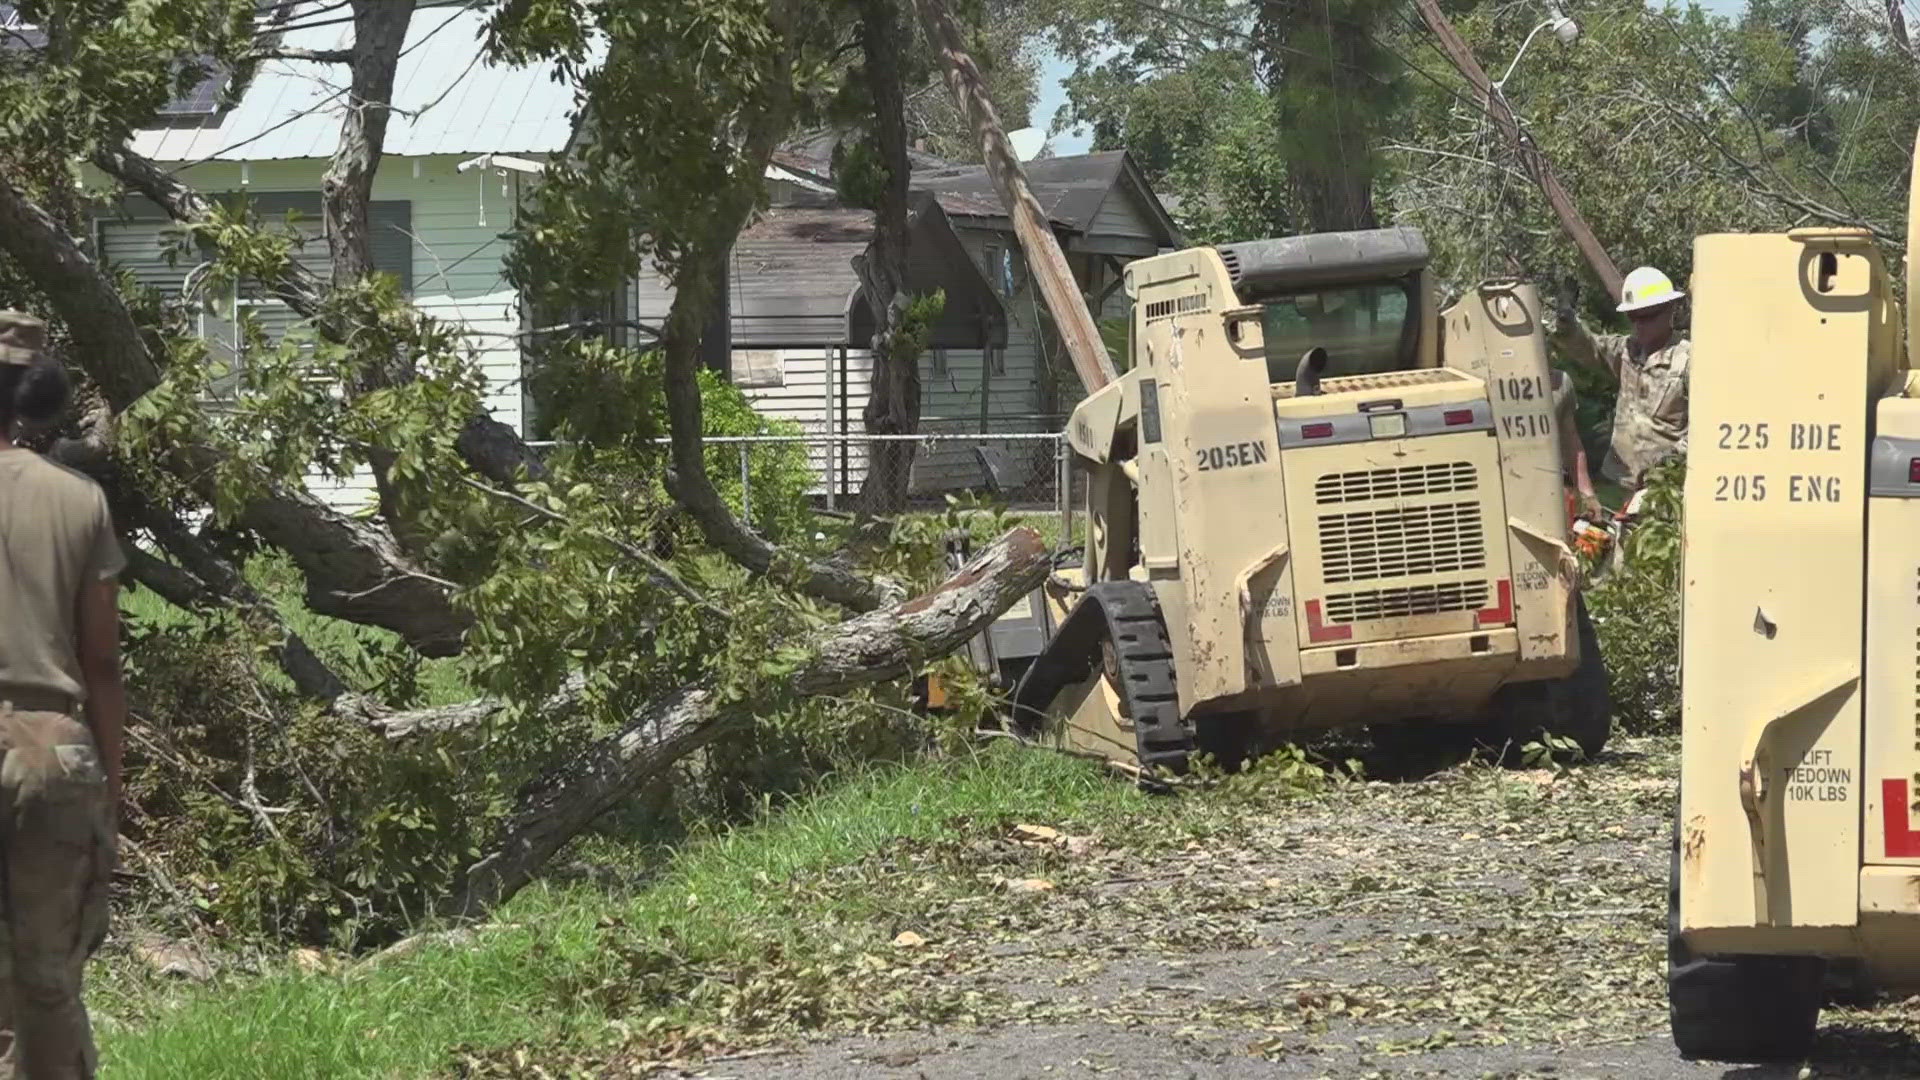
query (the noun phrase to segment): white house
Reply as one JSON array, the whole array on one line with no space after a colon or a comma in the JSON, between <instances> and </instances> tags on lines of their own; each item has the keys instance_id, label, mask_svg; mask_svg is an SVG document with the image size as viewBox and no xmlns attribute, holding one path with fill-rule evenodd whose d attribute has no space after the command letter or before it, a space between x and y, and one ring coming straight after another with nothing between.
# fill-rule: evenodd
<instances>
[{"instance_id":1,"label":"white house","mask_svg":"<svg viewBox=\"0 0 1920 1080\"><path fill-rule=\"evenodd\" d=\"M462 6L419 4L400 57L384 154L372 189L375 267L396 275L421 310L464 327L489 383L487 404L496 418L520 429L527 412L521 366L522 304L504 274L507 239L523 192L544 162L565 153L574 135L575 89L556 80L550 64L511 67L492 65L482 53L486 12ZM320 185L340 135L348 73L344 65L269 59L228 108L221 103L224 77L216 75L176 102L132 139L132 148L207 195L244 194L263 213L299 212L301 231L313 230L299 257L326 277L329 257L320 230ZM178 297L197 274L192 259L168 259L179 234L157 206L132 198L96 222L98 251L167 297ZM351 45L352 21L307 11L339 7L326 3L293 9L282 42L287 49L330 50ZM291 316L272 299L227 296L203 320L203 332L216 347L231 346L234 310L246 306L269 328ZM332 500L351 505L364 502L371 484L315 482Z\"/></svg>"},{"instance_id":2,"label":"white house","mask_svg":"<svg viewBox=\"0 0 1920 1080\"><path fill-rule=\"evenodd\" d=\"M496 418L527 434L532 420L520 349L531 317L504 275L507 239L523 195L576 140L578 95L548 64L497 67L483 55L486 12L457 4L419 3L400 57L392 113L373 190L374 262L397 277L420 309L464 328L488 381L487 405ZM732 261L724 332L709 342L711 358L767 415L791 419L822 438L858 436L867 395L871 317L849 263L872 239L872 215L838 201L830 178L831 140L813 136L786 145L768 170L773 207L741 237ZM923 369L927 429L938 432L1051 430L1078 395L1063 356L1046 335L1037 295L1004 212L983 170L914 154L913 186L919 211L911 242L916 291L944 288L949 305ZM320 185L339 138L348 78L344 65L269 59L245 86L230 88L218 74L170 105L133 139L133 148L209 196L242 195L267 214L297 211L311 240L299 256L325 277L329 258L320 230ZM1035 160L1026 170L1083 288L1102 316L1125 315L1118 274L1126 262L1176 244L1174 224L1129 157L1117 152ZM98 219L96 242L105 259L171 299L186 293L205 270L179 255L178 230L157 206L133 197ZM279 11L285 49L319 52L349 47L353 28L330 0ZM232 351L242 308L271 329L292 319L277 300L242 293L213 298L200 324L213 348ZM951 446L919 457L915 484L925 491L979 484L991 463L971 447ZM658 326L672 294L646 274L614 304L616 312ZM865 448L843 440L830 468L826 446L815 447L817 471L843 493L858 490ZM364 506L371 494L370 477L346 484L315 476L314 487L342 506Z\"/></svg>"}]
</instances>

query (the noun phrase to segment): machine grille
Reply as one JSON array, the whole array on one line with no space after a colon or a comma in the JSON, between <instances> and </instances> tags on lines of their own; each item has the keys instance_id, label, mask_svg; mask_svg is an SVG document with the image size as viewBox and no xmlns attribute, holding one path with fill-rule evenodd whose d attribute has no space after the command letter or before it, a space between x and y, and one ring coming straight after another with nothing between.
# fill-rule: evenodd
<instances>
[{"instance_id":1,"label":"machine grille","mask_svg":"<svg viewBox=\"0 0 1920 1080\"><path fill-rule=\"evenodd\" d=\"M1480 569L1486 566L1486 545L1482 523L1482 508L1478 502L1457 502L1324 515L1318 520L1323 579L1328 584Z\"/></svg>"},{"instance_id":2,"label":"machine grille","mask_svg":"<svg viewBox=\"0 0 1920 1080\"><path fill-rule=\"evenodd\" d=\"M1351 502L1468 492L1477 490L1477 470L1471 462L1445 462L1399 468L1380 469L1328 474L1318 480L1315 487L1316 502L1321 506Z\"/></svg>"},{"instance_id":3,"label":"machine grille","mask_svg":"<svg viewBox=\"0 0 1920 1080\"><path fill-rule=\"evenodd\" d=\"M1163 300L1150 302L1146 306L1145 316L1147 323L1189 314L1208 311L1210 307L1208 294L1202 293L1194 293Z\"/></svg>"},{"instance_id":4,"label":"machine grille","mask_svg":"<svg viewBox=\"0 0 1920 1080\"><path fill-rule=\"evenodd\" d=\"M1486 607L1490 587L1484 580L1348 592L1329 595L1326 602L1327 623L1342 624L1418 616L1480 611Z\"/></svg>"}]
</instances>

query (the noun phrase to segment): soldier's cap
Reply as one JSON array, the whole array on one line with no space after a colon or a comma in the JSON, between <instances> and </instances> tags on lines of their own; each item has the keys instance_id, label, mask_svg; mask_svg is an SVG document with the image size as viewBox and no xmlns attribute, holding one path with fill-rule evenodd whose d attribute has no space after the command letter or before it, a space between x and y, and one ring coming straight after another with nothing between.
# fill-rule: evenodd
<instances>
[{"instance_id":1,"label":"soldier's cap","mask_svg":"<svg viewBox=\"0 0 1920 1080\"><path fill-rule=\"evenodd\" d=\"M0 364L26 366L35 363L45 352L47 343L46 324L41 320L22 311L0 311Z\"/></svg>"}]
</instances>

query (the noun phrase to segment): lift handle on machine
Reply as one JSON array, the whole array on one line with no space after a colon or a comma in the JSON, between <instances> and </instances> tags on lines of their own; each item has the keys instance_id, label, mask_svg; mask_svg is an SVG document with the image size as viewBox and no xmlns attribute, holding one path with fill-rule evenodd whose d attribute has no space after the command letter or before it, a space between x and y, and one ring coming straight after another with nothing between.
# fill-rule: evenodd
<instances>
[{"instance_id":1,"label":"lift handle on machine","mask_svg":"<svg viewBox=\"0 0 1920 1080\"><path fill-rule=\"evenodd\" d=\"M1250 564L1237 575L1236 584L1243 632L1249 629L1254 609L1251 591L1252 579L1285 559L1289 553L1289 546L1283 542Z\"/></svg>"},{"instance_id":2,"label":"lift handle on machine","mask_svg":"<svg viewBox=\"0 0 1920 1080\"><path fill-rule=\"evenodd\" d=\"M1738 784L1740 799L1748 821L1754 861L1754 893L1756 922L1763 926L1771 922L1771 898L1767 870L1770 853L1775 850L1778 837L1772 835L1767 811L1778 786L1773 780L1775 766L1772 750L1775 736L1788 721L1798 718L1814 705L1859 683L1861 675L1851 671L1837 680L1830 670L1815 686L1815 692L1795 695L1797 703L1777 713L1759 727L1749 744L1740 766Z\"/></svg>"}]
</instances>

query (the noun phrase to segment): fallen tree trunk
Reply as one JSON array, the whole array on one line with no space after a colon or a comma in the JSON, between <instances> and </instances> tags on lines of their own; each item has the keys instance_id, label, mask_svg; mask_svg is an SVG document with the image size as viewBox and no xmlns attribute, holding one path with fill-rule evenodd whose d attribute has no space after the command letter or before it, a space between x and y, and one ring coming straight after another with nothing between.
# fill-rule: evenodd
<instances>
[{"instance_id":1,"label":"fallen tree trunk","mask_svg":"<svg viewBox=\"0 0 1920 1080\"><path fill-rule=\"evenodd\" d=\"M750 714L722 711L711 693L701 686L683 686L659 698L616 734L596 744L524 795L519 809L485 855L467 871L463 885L440 909L443 916L480 918L519 891L557 851L625 795L737 725L751 724ZM844 622L826 633L811 660L791 681L794 692L805 695L829 694L909 674L926 661L952 653L1043 582L1051 564L1048 548L1034 530L1022 527L1007 534L933 592ZM417 716L412 730L447 729L447 721L476 722L485 718L470 710L455 717L453 710L438 710L439 724Z\"/></svg>"}]
</instances>

